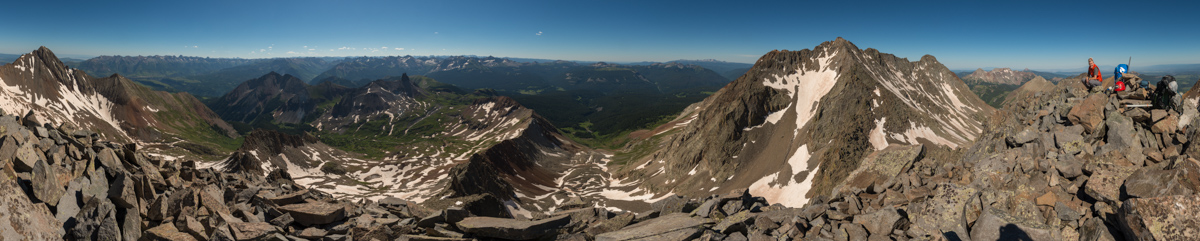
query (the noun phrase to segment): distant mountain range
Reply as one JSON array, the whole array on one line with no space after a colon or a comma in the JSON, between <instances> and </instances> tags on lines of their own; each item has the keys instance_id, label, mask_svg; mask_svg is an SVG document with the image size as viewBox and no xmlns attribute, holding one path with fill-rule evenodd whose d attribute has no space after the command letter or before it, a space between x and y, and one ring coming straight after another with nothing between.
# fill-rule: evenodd
<instances>
[{"instance_id":1,"label":"distant mountain range","mask_svg":"<svg viewBox=\"0 0 1200 241\"><path fill-rule=\"evenodd\" d=\"M753 64L729 62L712 59L698 60L678 60L663 62L641 62L625 63L631 65L650 65L658 63L674 63L700 66L714 71L731 80L735 80L742 75L753 66Z\"/></svg>"},{"instance_id":2,"label":"distant mountain range","mask_svg":"<svg viewBox=\"0 0 1200 241\"><path fill-rule=\"evenodd\" d=\"M268 72L291 74L305 78L312 78L340 61L340 58L296 58L250 59L215 58L176 56L101 56L81 62L77 68L92 73L102 73L107 74L118 73L154 89L176 92L186 92L202 97L220 96L234 87L242 81L260 76Z\"/></svg>"}]
</instances>

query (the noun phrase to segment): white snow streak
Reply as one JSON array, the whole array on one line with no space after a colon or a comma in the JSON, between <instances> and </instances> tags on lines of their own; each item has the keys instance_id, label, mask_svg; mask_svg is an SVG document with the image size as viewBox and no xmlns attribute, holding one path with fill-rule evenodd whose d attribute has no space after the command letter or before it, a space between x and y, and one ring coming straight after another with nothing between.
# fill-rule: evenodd
<instances>
[{"instance_id":1,"label":"white snow streak","mask_svg":"<svg viewBox=\"0 0 1200 241\"><path fill-rule=\"evenodd\" d=\"M778 178L781 172L776 172L763 178L750 185L750 191L752 195L765 197L768 202L781 204L788 207L800 207L806 204L809 200L805 196L812 187L812 179L820 168L815 168L807 175L802 183L796 183L794 176L807 169L807 163L811 156L806 145L802 145L793 155L788 162L792 170L792 174L787 176L788 183L781 185L772 185L771 183Z\"/></svg>"},{"instance_id":2,"label":"white snow streak","mask_svg":"<svg viewBox=\"0 0 1200 241\"><path fill-rule=\"evenodd\" d=\"M885 128L884 126L886 122L886 117L884 117L876 121L876 127L871 130L869 140L873 147L877 150L881 150L887 147L888 145L886 138Z\"/></svg>"}]
</instances>

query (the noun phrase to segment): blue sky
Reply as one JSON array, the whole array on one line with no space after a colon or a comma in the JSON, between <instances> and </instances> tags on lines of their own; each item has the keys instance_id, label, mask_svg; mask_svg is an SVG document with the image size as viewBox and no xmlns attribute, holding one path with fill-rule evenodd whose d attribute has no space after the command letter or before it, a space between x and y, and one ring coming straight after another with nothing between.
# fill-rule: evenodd
<instances>
[{"instance_id":1,"label":"blue sky","mask_svg":"<svg viewBox=\"0 0 1200 241\"><path fill-rule=\"evenodd\" d=\"M874 48L914 60L928 53L952 69L999 67L1043 69L1080 68L1092 56L1103 65L1115 65L1132 56L1136 65L1200 63L1200 4L1189 1L1165 2L1141 1L1111 2L1098 1L1062 2L1036 1L757 1L240 1L143 1L112 3L101 1L13 1L0 10L0 53L24 53L43 45L62 55L174 55L255 58L302 56L471 55L606 61L663 61L679 59L712 59L750 63L771 49L806 49L841 36L863 48Z\"/></svg>"}]
</instances>

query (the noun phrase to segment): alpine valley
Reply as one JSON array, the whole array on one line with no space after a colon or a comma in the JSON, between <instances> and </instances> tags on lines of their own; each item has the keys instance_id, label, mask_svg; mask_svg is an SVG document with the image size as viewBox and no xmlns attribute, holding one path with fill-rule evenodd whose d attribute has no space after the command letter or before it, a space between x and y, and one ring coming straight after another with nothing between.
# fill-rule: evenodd
<instances>
[{"instance_id":1,"label":"alpine valley","mask_svg":"<svg viewBox=\"0 0 1200 241\"><path fill-rule=\"evenodd\" d=\"M1200 147L1196 147L1200 89L1181 94L1178 108L1134 108L1126 106L1150 100L1144 93L1089 92L1074 75L1050 82L1035 73L1008 69L978 70L962 79L930 54L913 61L837 38L808 49L769 51L752 64L702 60L626 64L532 60L470 56L233 59L174 56L100 56L67 67L50 49L42 47L0 67L0 205L0 240L794 240L1200 240ZM1003 86L1002 93L980 99L980 86Z\"/></svg>"}]
</instances>

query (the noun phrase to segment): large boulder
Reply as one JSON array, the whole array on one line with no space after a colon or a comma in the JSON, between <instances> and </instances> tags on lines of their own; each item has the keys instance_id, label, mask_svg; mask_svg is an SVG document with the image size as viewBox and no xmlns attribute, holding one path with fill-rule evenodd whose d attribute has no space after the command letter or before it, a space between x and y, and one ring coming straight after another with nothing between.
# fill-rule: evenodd
<instances>
[{"instance_id":1,"label":"large boulder","mask_svg":"<svg viewBox=\"0 0 1200 241\"><path fill-rule=\"evenodd\" d=\"M600 241L631 240L686 240L698 237L702 233L703 226L709 222L704 219L690 216L689 214L669 214L653 219L648 220L629 226L617 231L597 235L595 240Z\"/></svg>"},{"instance_id":2,"label":"large boulder","mask_svg":"<svg viewBox=\"0 0 1200 241\"><path fill-rule=\"evenodd\" d=\"M34 195L37 199L51 206L57 206L59 200L65 191L58 179L58 174L55 167L49 164L45 161L39 159L36 163L32 173L32 183L31 183Z\"/></svg>"},{"instance_id":3,"label":"large boulder","mask_svg":"<svg viewBox=\"0 0 1200 241\"><path fill-rule=\"evenodd\" d=\"M123 212L117 213L123 215L120 219L121 223L120 224L121 233L124 240L139 240L142 234L142 218L137 207L133 207L127 208Z\"/></svg>"},{"instance_id":4,"label":"large boulder","mask_svg":"<svg viewBox=\"0 0 1200 241\"><path fill-rule=\"evenodd\" d=\"M1123 203L1118 215L1120 228L1128 240L1200 240L1200 195L1181 195L1150 198L1135 198L1127 200Z\"/></svg>"},{"instance_id":5,"label":"large boulder","mask_svg":"<svg viewBox=\"0 0 1200 241\"><path fill-rule=\"evenodd\" d=\"M1080 153L1083 149L1085 143L1081 134L1070 130L1072 128L1062 128L1055 131L1054 135L1056 147L1060 149L1067 154L1072 155Z\"/></svg>"},{"instance_id":6,"label":"large boulder","mask_svg":"<svg viewBox=\"0 0 1200 241\"><path fill-rule=\"evenodd\" d=\"M1008 137L1006 140L1008 142L1013 146L1022 146L1026 143L1035 142L1040 136L1040 134L1034 125L1026 128L1014 135Z\"/></svg>"},{"instance_id":7,"label":"large boulder","mask_svg":"<svg viewBox=\"0 0 1200 241\"><path fill-rule=\"evenodd\" d=\"M69 230L68 236L77 239L97 239L100 237L119 237L119 233L113 233L114 229L118 229L116 221L116 206L111 203L107 198L90 198L75 218L78 221L75 225L73 229ZM109 224L109 220L114 220L110 223Z\"/></svg>"},{"instance_id":8,"label":"large boulder","mask_svg":"<svg viewBox=\"0 0 1200 241\"><path fill-rule=\"evenodd\" d=\"M129 208L139 206L138 201L136 188L134 179L130 173L118 172L115 176L110 185L108 196L114 204L121 208Z\"/></svg>"},{"instance_id":9,"label":"large boulder","mask_svg":"<svg viewBox=\"0 0 1200 241\"><path fill-rule=\"evenodd\" d=\"M1172 115L1168 115L1164 118L1158 121L1151 127L1151 131L1155 133L1164 133L1166 134L1175 133L1179 121L1176 115Z\"/></svg>"},{"instance_id":10,"label":"large boulder","mask_svg":"<svg viewBox=\"0 0 1200 241\"><path fill-rule=\"evenodd\" d=\"M1145 198L1178 195L1193 195L1200 187L1196 187L1200 182L1200 167L1194 159L1185 160L1178 168L1164 170L1162 165L1149 166L1138 169L1126 178L1122 188L1129 197L1138 198Z\"/></svg>"},{"instance_id":11,"label":"large boulder","mask_svg":"<svg viewBox=\"0 0 1200 241\"><path fill-rule=\"evenodd\" d=\"M1012 216L1002 210L990 208L984 211L972 227L971 234L971 240L1030 240L1034 241L1041 240L1061 240L1063 239L1059 230L1045 224L1022 219Z\"/></svg>"},{"instance_id":12,"label":"large boulder","mask_svg":"<svg viewBox=\"0 0 1200 241\"><path fill-rule=\"evenodd\" d=\"M61 225L44 205L35 204L30 201L15 180L0 177L0 211L0 231L0 240L60 240L63 233Z\"/></svg>"},{"instance_id":13,"label":"large boulder","mask_svg":"<svg viewBox=\"0 0 1200 241\"><path fill-rule=\"evenodd\" d=\"M88 174L90 185L86 187L83 191L84 200L94 198L102 198L107 199L108 195L109 195L110 183L107 177L107 172L103 169L96 169Z\"/></svg>"},{"instance_id":14,"label":"large boulder","mask_svg":"<svg viewBox=\"0 0 1200 241\"><path fill-rule=\"evenodd\" d=\"M346 218L345 209L342 205L322 202L309 202L311 203L293 204L280 207L280 210L290 213L297 223L307 226L319 225L323 224L327 224Z\"/></svg>"},{"instance_id":15,"label":"large boulder","mask_svg":"<svg viewBox=\"0 0 1200 241\"><path fill-rule=\"evenodd\" d=\"M843 183L834 189L835 194L840 192L853 193L861 192L870 188L872 188L877 191L890 186L896 182L896 178L899 173L912 164L916 160L922 158L925 148L921 145L899 145L893 144L882 150L877 151L869 155L861 161L857 169L853 171L844 179Z\"/></svg>"},{"instance_id":16,"label":"large boulder","mask_svg":"<svg viewBox=\"0 0 1200 241\"><path fill-rule=\"evenodd\" d=\"M746 232L747 227L746 225L752 217L749 211L741 211L728 216L723 219L712 228L715 231L725 234L729 234L735 232Z\"/></svg>"},{"instance_id":17,"label":"large boulder","mask_svg":"<svg viewBox=\"0 0 1200 241\"><path fill-rule=\"evenodd\" d=\"M258 240L267 237L271 234L278 232L277 227L265 222L240 222L238 223L230 223L229 226L230 230L235 238L240 241L251 240Z\"/></svg>"},{"instance_id":18,"label":"large boulder","mask_svg":"<svg viewBox=\"0 0 1200 241\"><path fill-rule=\"evenodd\" d=\"M888 207L871 213L855 216L854 223L862 224L872 236L877 235L887 236L902 223L904 217L893 207Z\"/></svg>"},{"instance_id":19,"label":"large boulder","mask_svg":"<svg viewBox=\"0 0 1200 241\"><path fill-rule=\"evenodd\" d=\"M13 161L14 169L19 172L28 172L32 171L35 166L37 161L42 160L36 149L32 143L27 142L23 145L19 147L16 151Z\"/></svg>"},{"instance_id":20,"label":"large boulder","mask_svg":"<svg viewBox=\"0 0 1200 241\"><path fill-rule=\"evenodd\" d=\"M1112 110L1104 122L1107 128L1106 133L1106 140L1107 144L1101 149L1105 152L1116 151L1123 155L1124 158L1136 166L1141 166L1147 157L1143 154L1142 141L1135 128L1132 119Z\"/></svg>"},{"instance_id":21,"label":"large boulder","mask_svg":"<svg viewBox=\"0 0 1200 241\"><path fill-rule=\"evenodd\" d=\"M533 221L524 221L511 219L488 217L469 217L459 221L456 225L460 230L480 237L484 237L513 240L529 240L538 238L548 234L552 234L555 230L565 226L570 223L571 219L569 215L561 215L541 220Z\"/></svg>"},{"instance_id":22,"label":"large boulder","mask_svg":"<svg viewBox=\"0 0 1200 241\"><path fill-rule=\"evenodd\" d=\"M1084 188L1085 193L1089 196L1097 200L1106 201L1112 203L1117 203L1120 199L1120 190L1126 178L1139 168L1128 166L1106 166L1108 167L1095 169L1092 175L1088 178Z\"/></svg>"},{"instance_id":23,"label":"large boulder","mask_svg":"<svg viewBox=\"0 0 1200 241\"><path fill-rule=\"evenodd\" d=\"M82 196L81 190L85 187L90 184L89 180L83 177L80 177L73 180L69 183L66 191L60 198L58 204L56 207L56 219L63 224L63 228L68 230L73 227L75 222L74 217L80 212L81 200L78 198Z\"/></svg>"},{"instance_id":24,"label":"large boulder","mask_svg":"<svg viewBox=\"0 0 1200 241\"><path fill-rule=\"evenodd\" d=\"M8 135L3 135L3 133L0 133L0 161L11 160L9 159L14 158L17 153L19 147L16 141L14 136Z\"/></svg>"},{"instance_id":25,"label":"large boulder","mask_svg":"<svg viewBox=\"0 0 1200 241\"><path fill-rule=\"evenodd\" d=\"M967 230L966 209L973 201L978 202L979 191L973 187L954 184L941 184L935 189L932 197L928 198L925 205L919 209L909 210L910 219L912 223L909 231L918 236L931 236L942 235L949 237L964 239L970 235Z\"/></svg>"},{"instance_id":26,"label":"large boulder","mask_svg":"<svg viewBox=\"0 0 1200 241\"><path fill-rule=\"evenodd\" d=\"M1069 121L1073 124L1083 126L1086 132L1091 133L1095 132L1098 128L1102 126L1104 119L1104 108L1108 101L1107 94L1101 93L1093 93L1071 108L1067 116Z\"/></svg>"},{"instance_id":27,"label":"large boulder","mask_svg":"<svg viewBox=\"0 0 1200 241\"><path fill-rule=\"evenodd\" d=\"M1102 219L1103 218L1095 217L1082 222L1078 232L1080 240L1087 241L1115 241L1117 240L1109 230L1109 228Z\"/></svg>"},{"instance_id":28,"label":"large boulder","mask_svg":"<svg viewBox=\"0 0 1200 241\"><path fill-rule=\"evenodd\" d=\"M1073 179L1079 176L1083 175L1083 168L1084 164L1080 160L1076 159L1073 155L1059 155L1056 160L1054 164L1056 170L1064 177Z\"/></svg>"},{"instance_id":29,"label":"large boulder","mask_svg":"<svg viewBox=\"0 0 1200 241\"><path fill-rule=\"evenodd\" d=\"M186 233L180 232L170 221L156 227L146 230L143 237L141 237L145 239L159 241L157 240L168 241L197 241L194 237Z\"/></svg>"}]
</instances>

